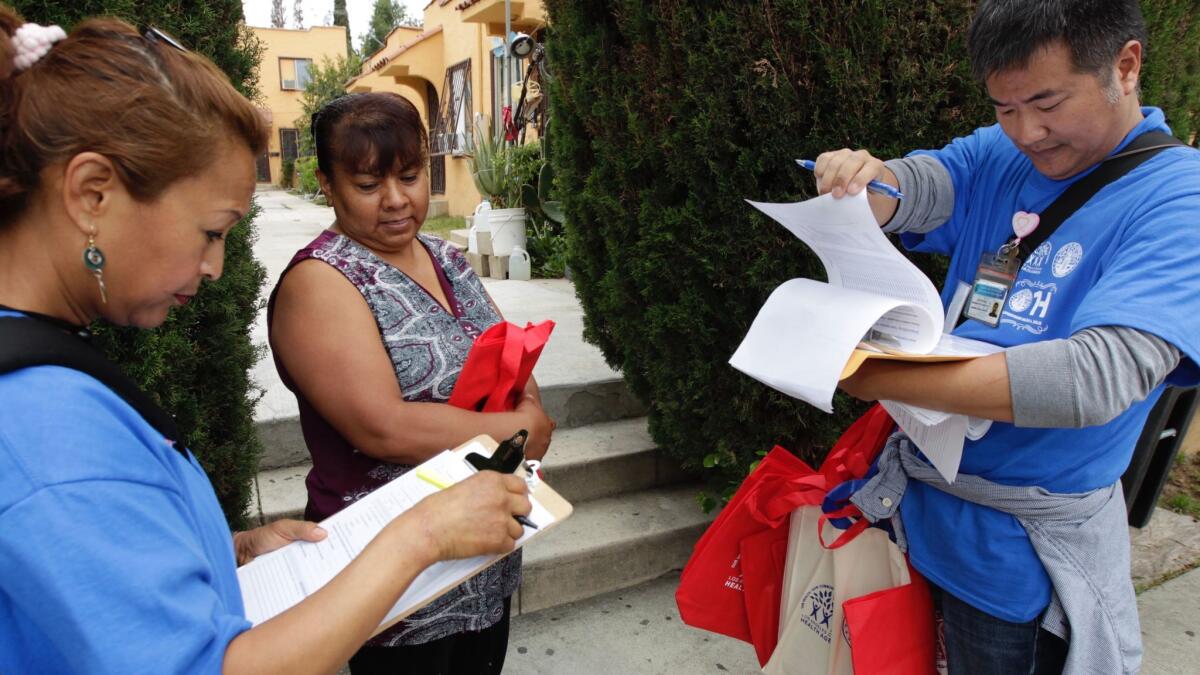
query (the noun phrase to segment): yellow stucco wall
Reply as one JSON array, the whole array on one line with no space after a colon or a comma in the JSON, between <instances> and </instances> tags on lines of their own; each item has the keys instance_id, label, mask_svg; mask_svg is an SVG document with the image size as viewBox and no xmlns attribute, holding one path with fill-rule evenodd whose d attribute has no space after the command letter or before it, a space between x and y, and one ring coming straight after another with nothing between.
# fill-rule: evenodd
<instances>
[{"instance_id":1,"label":"yellow stucco wall","mask_svg":"<svg viewBox=\"0 0 1200 675\"><path fill-rule=\"evenodd\" d=\"M272 119L269 148L270 162L270 183L279 184L281 169L281 152L280 129L295 128L295 120L302 115L302 91L282 89L280 65L280 58L311 59L314 65L319 64L325 59L334 59L347 53L345 28L338 26L326 27L322 26L300 30L253 27L253 31L263 42L265 48L259 69L259 87L263 98L261 105L270 110Z\"/></svg>"},{"instance_id":2,"label":"yellow stucco wall","mask_svg":"<svg viewBox=\"0 0 1200 675\"><path fill-rule=\"evenodd\" d=\"M503 25L464 21L464 17L498 0L483 0L465 11L456 9L461 0L433 0L424 8L424 25L416 31L396 29L389 37L386 46L366 60L362 75L348 87L349 91L391 91L406 96L419 108L429 128L425 84L431 83L440 97L445 97L443 87L447 68L467 60L471 61L472 112L492 115L493 88L491 66L492 39L503 37ZM446 187L444 195L434 195L434 199L445 199L450 215L466 215L472 213L480 199L469 171L466 157L445 155ZM545 25L545 12L540 0L513 3L521 7L512 30L528 32ZM411 44L423 34L429 34L417 44ZM536 135L529 132L528 139L535 139ZM397 53L405 45L412 45Z\"/></svg>"}]
</instances>

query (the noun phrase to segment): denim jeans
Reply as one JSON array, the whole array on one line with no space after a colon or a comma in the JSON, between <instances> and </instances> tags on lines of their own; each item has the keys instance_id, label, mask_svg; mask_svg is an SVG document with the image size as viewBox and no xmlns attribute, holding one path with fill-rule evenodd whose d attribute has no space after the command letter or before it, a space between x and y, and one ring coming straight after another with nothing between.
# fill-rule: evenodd
<instances>
[{"instance_id":1,"label":"denim jeans","mask_svg":"<svg viewBox=\"0 0 1200 675\"><path fill-rule=\"evenodd\" d=\"M1067 653L1067 642L1040 627L1041 616L1027 623L1012 623L995 617L972 606L949 593L931 584L935 609L939 611L944 621L944 635L949 675L1058 675L1062 672Z\"/></svg>"}]
</instances>

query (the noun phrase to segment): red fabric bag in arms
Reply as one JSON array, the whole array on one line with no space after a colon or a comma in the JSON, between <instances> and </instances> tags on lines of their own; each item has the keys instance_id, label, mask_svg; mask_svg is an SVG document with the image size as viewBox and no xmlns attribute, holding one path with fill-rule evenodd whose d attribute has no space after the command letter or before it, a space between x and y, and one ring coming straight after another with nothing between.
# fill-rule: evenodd
<instances>
[{"instance_id":1,"label":"red fabric bag in arms","mask_svg":"<svg viewBox=\"0 0 1200 675\"><path fill-rule=\"evenodd\" d=\"M553 321L548 320L535 325L530 323L523 328L508 322L501 322L492 326L477 338L469 354L448 402L455 407L484 412L503 412L515 409L532 373L534 367L555 325Z\"/></svg>"}]
</instances>

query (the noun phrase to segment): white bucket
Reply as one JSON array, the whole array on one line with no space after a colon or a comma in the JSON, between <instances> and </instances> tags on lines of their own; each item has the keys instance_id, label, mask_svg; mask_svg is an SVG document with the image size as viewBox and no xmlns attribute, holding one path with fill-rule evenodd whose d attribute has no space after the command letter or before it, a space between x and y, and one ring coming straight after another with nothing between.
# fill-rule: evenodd
<instances>
[{"instance_id":1,"label":"white bucket","mask_svg":"<svg viewBox=\"0 0 1200 675\"><path fill-rule=\"evenodd\" d=\"M492 250L499 255L516 247L524 248L526 244L526 213L524 208L511 208L507 209L495 209L488 212L487 221L491 236Z\"/></svg>"}]
</instances>

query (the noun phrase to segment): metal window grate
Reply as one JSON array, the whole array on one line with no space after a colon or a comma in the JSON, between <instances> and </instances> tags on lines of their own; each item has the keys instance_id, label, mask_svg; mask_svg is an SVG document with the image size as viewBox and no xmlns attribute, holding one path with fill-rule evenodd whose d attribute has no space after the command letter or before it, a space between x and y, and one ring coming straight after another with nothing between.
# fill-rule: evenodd
<instances>
[{"instance_id":1,"label":"metal window grate","mask_svg":"<svg viewBox=\"0 0 1200 675\"><path fill-rule=\"evenodd\" d=\"M465 153L471 144L471 121L473 117L471 79L471 61L467 60L447 68L442 92L441 103L436 123L430 135L431 155L438 156L449 154L458 155Z\"/></svg>"},{"instance_id":2,"label":"metal window grate","mask_svg":"<svg viewBox=\"0 0 1200 675\"><path fill-rule=\"evenodd\" d=\"M279 130L281 154L283 160L296 160L298 153L298 133L296 129L285 128Z\"/></svg>"}]
</instances>

